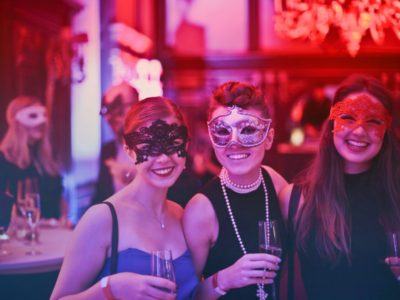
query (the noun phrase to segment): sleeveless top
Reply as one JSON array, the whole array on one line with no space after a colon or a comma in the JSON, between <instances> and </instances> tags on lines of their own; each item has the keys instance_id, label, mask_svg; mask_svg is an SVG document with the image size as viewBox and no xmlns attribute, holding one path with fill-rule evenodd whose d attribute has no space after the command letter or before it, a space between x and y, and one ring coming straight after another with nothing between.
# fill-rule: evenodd
<instances>
[{"instance_id":1,"label":"sleeveless top","mask_svg":"<svg viewBox=\"0 0 400 300\"><path fill-rule=\"evenodd\" d=\"M379 213L382 209L380 199L388 196L378 178L373 177L372 172L365 172L360 174L345 174L345 188L348 199L352 225L351 236L351 264L343 256L336 265L332 266L319 257L315 244L315 231L311 232L306 252L299 250L302 276L309 300L332 300L336 299L347 300L383 300L400 299L400 285L388 266L384 262L387 252L385 229L379 221Z\"/></svg>"},{"instance_id":2,"label":"sleeveless top","mask_svg":"<svg viewBox=\"0 0 400 300\"><path fill-rule=\"evenodd\" d=\"M151 254L135 248L130 248L117 252L118 246L118 222L114 207L110 202L102 202L109 206L111 211L113 220L112 239L112 251L111 256L106 259L102 268L96 278L96 282L105 276L123 272L130 272L145 275L151 275ZM198 284L198 279L194 267L190 251L188 249L181 255L173 260L173 264L175 272L177 291L176 299L182 300L193 299L195 290Z\"/></svg>"},{"instance_id":3,"label":"sleeveless top","mask_svg":"<svg viewBox=\"0 0 400 300\"><path fill-rule=\"evenodd\" d=\"M7 160L2 152L0 152L0 193L11 194L16 200L17 194L17 185L19 180L24 180L28 178L32 179L37 185L41 200L41 218L60 218L61 214L61 204L63 188L62 183L62 177L58 175L53 176L45 173L41 175L33 164L24 169L22 169Z\"/></svg>"},{"instance_id":4,"label":"sleeveless top","mask_svg":"<svg viewBox=\"0 0 400 300\"><path fill-rule=\"evenodd\" d=\"M227 267L233 264L244 255L241 248L233 228L222 191L219 177L214 177L201 191L210 201L215 211L219 226L218 236L214 246L210 249L205 267L203 273L205 279L218 271ZM232 211L242 240L247 253L259 253L258 232L258 221L265 220L265 195L262 183L258 189L247 194L240 194L226 188ZM269 196L269 206L270 220L277 220L282 244L285 236L283 221L276 192L269 174L263 168L262 173L265 181ZM227 294L218 299L227 299L244 300L259 299L256 296L258 285L252 285L242 288L229 290ZM264 289L270 294L271 285L265 285ZM276 287L279 287L279 273L275 280Z\"/></svg>"}]
</instances>

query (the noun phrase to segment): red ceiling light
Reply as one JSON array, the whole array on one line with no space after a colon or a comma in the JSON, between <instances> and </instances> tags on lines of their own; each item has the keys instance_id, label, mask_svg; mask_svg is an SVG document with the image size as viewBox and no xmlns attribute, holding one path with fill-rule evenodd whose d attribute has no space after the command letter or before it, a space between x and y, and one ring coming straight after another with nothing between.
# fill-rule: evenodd
<instances>
[{"instance_id":1,"label":"red ceiling light","mask_svg":"<svg viewBox=\"0 0 400 300\"><path fill-rule=\"evenodd\" d=\"M284 0L275 0L275 30L280 37L295 39L309 39L310 41L320 43L324 41L326 36L332 27L337 27L348 51L351 56L356 56L360 48L360 44L363 37L369 30L372 39L378 44L382 44L385 37L385 30L389 28L393 30L398 39L400 39L400 1L394 0Z\"/></svg>"}]
</instances>

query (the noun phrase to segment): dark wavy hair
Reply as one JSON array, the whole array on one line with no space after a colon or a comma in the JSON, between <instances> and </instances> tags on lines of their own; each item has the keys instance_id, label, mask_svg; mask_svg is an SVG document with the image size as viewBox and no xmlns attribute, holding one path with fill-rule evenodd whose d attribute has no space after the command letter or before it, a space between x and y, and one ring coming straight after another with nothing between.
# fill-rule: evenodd
<instances>
[{"instance_id":1,"label":"dark wavy hair","mask_svg":"<svg viewBox=\"0 0 400 300\"><path fill-rule=\"evenodd\" d=\"M219 86L213 91L212 96L210 101L208 118L210 118L214 110L219 106L231 106L235 105L244 109L248 109L252 108L260 111L263 118L271 118L271 111L268 103L266 98L259 88L247 83L234 81L230 81L224 83Z\"/></svg>"},{"instance_id":2,"label":"dark wavy hair","mask_svg":"<svg viewBox=\"0 0 400 300\"><path fill-rule=\"evenodd\" d=\"M352 227L344 185L344 163L342 158L338 153L333 142L333 120L326 120L321 135L319 150L301 185L305 201L303 206L297 217L297 244L300 249L307 251L307 243L315 243L319 255L334 265L340 257L345 256L350 262L351 228ZM381 198L380 222L389 230L400 229L400 148L394 133L394 126L386 130L382 147L373 161L371 167L376 179L381 181L385 189L387 196ZM342 101L350 94L364 92L373 96L381 102L390 114L393 114L392 106L394 101L391 94L377 79L363 75L353 75L344 80L335 93L333 104ZM316 233L316 241L310 241L310 234L314 229Z\"/></svg>"}]
</instances>

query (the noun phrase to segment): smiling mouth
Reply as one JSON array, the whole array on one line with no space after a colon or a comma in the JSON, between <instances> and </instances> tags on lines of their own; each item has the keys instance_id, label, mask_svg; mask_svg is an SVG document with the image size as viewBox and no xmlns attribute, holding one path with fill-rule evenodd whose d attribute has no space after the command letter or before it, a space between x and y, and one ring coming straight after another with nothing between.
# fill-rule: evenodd
<instances>
[{"instance_id":1,"label":"smiling mouth","mask_svg":"<svg viewBox=\"0 0 400 300\"><path fill-rule=\"evenodd\" d=\"M231 154L227 155L228 158L234 160L240 160L248 158L251 155L247 153L242 153L240 154Z\"/></svg>"},{"instance_id":2,"label":"smiling mouth","mask_svg":"<svg viewBox=\"0 0 400 300\"><path fill-rule=\"evenodd\" d=\"M157 175L160 176L164 177L168 177L173 172L174 168L175 167L167 167L165 168L153 169L152 172Z\"/></svg>"},{"instance_id":3,"label":"smiling mouth","mask_svg":"<svg viewBox=\"0 0 400 300\"><path fill-rule=\"evenodd\" d=\"M360 149L361 148L363 149L368 147L369 145L369 143L360 141L351 140L347 140L346 143L352 148L356 148Z\"/></svg>"}]
</instances>

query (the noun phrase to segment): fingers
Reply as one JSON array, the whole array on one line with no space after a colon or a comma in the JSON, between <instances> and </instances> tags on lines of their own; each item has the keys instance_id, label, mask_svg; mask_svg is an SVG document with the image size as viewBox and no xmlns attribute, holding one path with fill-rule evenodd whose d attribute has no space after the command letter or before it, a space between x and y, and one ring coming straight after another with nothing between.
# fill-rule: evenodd
<instances>
[{"instance_id":1,"label":"fingers","mask_svg":"<svg viewBox=\"0 0 400 300\"><path fill-rule=\"evenodd\" d=\"M244 257L251 261L259 261L261 260L268 261L275 264L279 264L281 261L281 259L279 257L272 255L264 253L253 253L249 254L246 254Z\"/></svg>"},{"instance_id":2,"label":"fingers","mask_svg":"<svg viewBox=\"0 0 400 300\"><path fill-rule=\"evenodd\" d=\"M176 292L176 284L173 282L164 278L152 276L148 276L147 280L151 288L149 290L149 295L151 295L155 297L163 297L160 299L174 299L175 296L173 296Z\"/></svg>"},{"instance_id":3,"label":"fingers","mask_svg":"<svg viewBox=\"0 0 400 300\"><path fill-rule=\"evenodd\" d=\"M277 273L273 271L265 269L260 269L262 270L247 270L242 272L242 276L249 278L252 278L257 280L264 279L271 279L273 282L273 280L277 275Z\"/></svg>"},{"instance_id":4,"label":"fingers","mask_svg":"<svg viewBox=\"0 0 400 300\"><path fill-rule=\"evenodd\" d=\"M274 271L276 271L280 268L278 263L274 263L269 261L260 260L262 261L249 261L243 265L249 269L266 269Z\"/></svg>"},{"instance_id":5,"label":"fingers","mask_svg":"<svg viewBox=\"0 0 400 300\"><path fill-rule=\"evenodd\" d=\"M147 296L149 296L151 300L152 299L168 300L172 300L176 298L176 295L175 290L166 289L158 287L152 286L148 289Z\"/></svg>"}]
</instances>

